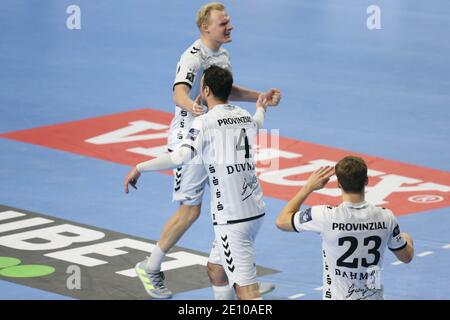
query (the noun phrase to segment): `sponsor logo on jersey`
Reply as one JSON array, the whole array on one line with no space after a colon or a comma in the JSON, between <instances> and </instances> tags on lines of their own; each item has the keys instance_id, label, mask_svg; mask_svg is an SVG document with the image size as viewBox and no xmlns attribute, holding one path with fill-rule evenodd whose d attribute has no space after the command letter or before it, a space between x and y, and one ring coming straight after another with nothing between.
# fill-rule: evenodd
<instances>
[{"instance_id":1,"label":"sponsor logo on jersey","mask_svg":"<svg viewBox=\"0 0 450 320\"><path fill-rule=\"evenodd\" d=\"M392 236L395 237L399 235L400 233L400 229L398 223L393 230L393 232Z\"/></svg>"},{"instance_id":2,"label":"sponsor logo on jersey","mask_svg":"<svg viewBox=\"0 0 450 320\"><path fill-rule=\"evenodd\" d=\"M248 116L241 116L243 117L228 118L218 119L218 124L219 126L226 125L231 125L247 123L251 123L252 121L252 117Z\"/></svg>"},{"instance_id":3,"label":"sponsor logo on jersey","mask_svg":"<svg viewBox=\"0 0 450 320\"><path fill-rule=\"evenodd\" d=\"M366 200L378 206L388 207L396 215L427 211L450 206L450 173L448 172L362 154L350 151L306 142L280 136L275 140L273 135L260 131L257 145L250 148L255 151L256 171L265 196L286 200L292 198L305 183L310 174L320 166L333 165L342 158L350 154L361 157L369 164L369 184L366 191ZM83 120L2 134L0 137L43 146L127 165L132 165L160 155L167 150L166 145L169 125L174 114L150 109L143 109ZM341 203L340 192L336 181L332 180L324 188L313 193L306 201L305 205L337 205ZM434 201L415 201L426 198ZM266 140L272 143L260 143Z\"/></svg>"},{"instance_id":4,"label":"sponsor logo on jersey","mask_svg":"<svg viewBox=\"0 0 450 320\"><path fill-rule=\"evenodd\" d=\"M245 177L243 182L241 196L242 196L241 200L244 201L249 198L258 187L259 186L257 177L255 176L257 175L254 175L250 177Z\"/></svg>"},{"instance_id":5,"label":"sponsor logo on jersey","mask_svg":"<svg viewBox=\"0 0 450 320\"><path fill-rule=\"evenodd\" d=\"M401 235L397 235L399 236L394 237L394 242L398 243L396 244L400 244L404 243L405 240L404 239Z\"/></svg>"},{"instance_id":6,"label":"sponsor logo on jersey","mask_svg":"<svg viewBox=\"0 0 450 320\"><path fill-rule=\"evenodd\" d=\"M379 222L357 223L332 223L332 230L345 231L359 231L374 230L387 229L386 222L382 221L383 222Z\"/></svg>"},{"instance_id":7,"label":"sponsor logo on jersey","mask_svg":"<svg viewBox=\"0 0 450 320\"><path fill-rule=\"evenodd\" d=\"M191 128L188 133L187 138L188 138L194 142L197 137L200 131L198 129L192 128Z\"/></svg>"},{"instance_id":8,"label":"sponsor logo on jersey","mask_svg":"<svg viewBox=\"0 0 450 320\"><path fill-rule=\"evenodd\" d=\"M358 287L354 284L352 284L348 289L347 295L344 297L347 299L351 299L349 298L355 299L354 296L359 297L355 300L363 300L378 294L382 294L382 290L380 289L374 288L370 288L366 285L362 286L363 287Z\"/></svg>"}]
</instances>

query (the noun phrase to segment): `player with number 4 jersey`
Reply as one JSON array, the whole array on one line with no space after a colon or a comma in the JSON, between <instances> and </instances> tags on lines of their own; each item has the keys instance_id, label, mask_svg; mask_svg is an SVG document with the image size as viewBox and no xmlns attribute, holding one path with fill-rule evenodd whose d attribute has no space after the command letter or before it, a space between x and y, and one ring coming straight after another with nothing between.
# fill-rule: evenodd
<instances>
[{"instance_id":1,"label":"player with number 4 jersey","mask_svg":"<svg viewBox=\"0 0 450 320\"><path fill-rule=\"evenodd\" d=\"M232 41L231 33L233 29L230 18L223 4L216 2L211 2L201 6L196 15L196 22L201 37L185 50L177 64L175 80L173 84L173 100L175 104L175 115L171 122L168 137L168 151L171 152L180 147L187 136L195 117L204 113L208 110L199 103L200 85L200 80L205 69L213 65L232 71L229 54L223 45ZM136 271L148 294L155 298L163 299L172 297L172 293L164 284L164 275L161 270L162 262L170 250L197 219L200 215L203 196L208 179L205 169L200 165L187 165L174 168L173 200L179 203L177 211L170 216L163 228L160 236L150 256L136 265ZM256 102L261 93L257 91L233 84L230 95L230 100ZM268 100L268 105L277 106L282 96L278 89L272 88L264 94ZM226 288L213 287L215 299L232 298L225 293ZM270 292L276 287L271 283L260 283L260 290L262 294Z\"/></svg>"},{"instance_id":2,"label":"player with number 4 jersey","mask_svg":"<svg viewBox=\"0 0 450 320\"><path fill-rule=\"evenodd\" d=\"M135 186L142 172L168 169L183 165L201 165L207 173L211 191L211 213L215 234L215 238L208 262L207 269L212 285L225 291L225 287L234 288L239 299L260 299L259 287L256 278L256 266L253 246L265 214L262 190L256 174L253 152L257 131L262 126L269 97L261 94L257 102L257 110L252 117L247 110L228 103L228 98L232 89L233 79L230 71L216 66L212 66L205 70L201 83L201 93L203 100L209 108L209 112L195 118L189 131L181 146L170 153L149 161L141 163L131 170L125 180L125 190L128 194L128 185Z\"/></svg>"}]
</instances>

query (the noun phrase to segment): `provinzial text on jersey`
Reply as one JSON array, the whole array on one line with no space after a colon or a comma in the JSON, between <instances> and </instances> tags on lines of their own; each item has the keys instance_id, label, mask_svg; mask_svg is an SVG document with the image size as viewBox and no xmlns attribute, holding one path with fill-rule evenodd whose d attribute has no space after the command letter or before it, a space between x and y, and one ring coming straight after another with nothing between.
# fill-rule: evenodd
<instances>
[{"instance_id":1,"label":"provinzial text on jersey","mask_svg":"<svg viewBox=\"0 0 450 320\"><path fill-rule=\"evenodd\" d=\"M240 124L244 123L248 123L252 122L252 118L249 116L242 116L242 117L218 119L218 125L220 126L225 125Z\"/></svg>"},{"instance_id":2,"label":"provinzial text on jersey","mask_svg":"<svg viewBox=\"0 0 450 320\"><path fill-rule=\"evenodd\" d=\"M347 231L359 231L372 230L387 229L386 223L384 221L383 222L379 222L357 223L333 223L332 226L332 230Z\"/></svg>"}]
</instances>

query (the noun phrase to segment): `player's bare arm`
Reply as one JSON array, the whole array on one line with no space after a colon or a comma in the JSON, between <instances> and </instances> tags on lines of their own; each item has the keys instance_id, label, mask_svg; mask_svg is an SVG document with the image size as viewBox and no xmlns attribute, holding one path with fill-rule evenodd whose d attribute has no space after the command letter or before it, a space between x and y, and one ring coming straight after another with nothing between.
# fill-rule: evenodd
<instances>
[{"instance_id":1,"label":"player's bare arm","mask_svg":"<svg viewBox=\"0 0 450 320\"><path fill-rule=\"evenodd\" d=\"M330 178L334 173L334 167L328 166L321 167L313 172L302 189L289 201L281 211L277 218L276 223L277 227L281 230L291 232L295 231L292 225L292 217L300 208L303 203L311 193L324 187L328 182Z\"/></svg>"},{"instance_id":2,"label":"player's bare arm","mask_svg":"<svg viewBox=\"0 0 450 320\"><path fill-rule=\"evenodd\" d=\"M414 246L413 241L410 235L404 232L401 232L401 235L405 240L407 244L403 249L393 251L394 254L398 259L399 260L404 263L407 263L411 262L414 256Z\"/></svg>"},{"instance_id":3,"label":"player's bare arm","mask_svg":"<svg viewBox=\"0 0 450 320\"><path fill-rule=\"evenodd\" d=\"M201 115L205 112L204 108L200 105L198 101L193 101L189 96L190 87L185 84L181 83L175 85L174 89L173 98L174 103L179 107L191 113L195 116Z\"/></svg>"},{"instance_id":4,"label":"player's bare arm","mask_svg":"<svg viewBox=\"0 0 450 320\"><path fill-rule=\"evenodd\" d=\"M229 99L233 101L239 101L256 102L261 93L257 91L245 88L237 85L233 85L230 97ZM263 93L267 96L268 100L268 106L277 106L281 99L281 93L279 89L273 88Z\"/></svg>"}]
</instances>

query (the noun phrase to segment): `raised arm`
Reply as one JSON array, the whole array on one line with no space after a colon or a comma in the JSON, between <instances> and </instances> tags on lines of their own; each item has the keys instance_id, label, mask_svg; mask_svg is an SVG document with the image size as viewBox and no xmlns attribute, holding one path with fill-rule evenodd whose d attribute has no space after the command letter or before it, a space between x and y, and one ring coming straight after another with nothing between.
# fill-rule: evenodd
<instances>
[{"instance_id":1,"label":"raised arm","mask_svg":"<svg viewBox=\"0 0 450 320\"><path fill-rule=\"evenodd\" d=\"M234 101L239 101L256 102L261 92L260 92L242 87L243 86L234 85L233 84L231 93L229 97L229 100Z\"/></svg>"},{"instance_id":2,"label":"raised arm","mask_svg":"<svg viewBox=\"0 0 450 320\"><path fill-rule=\"evenodd\" d=\"M292 232L295 231L292 224L292 218L295 213L299 211L300 208L303 203L311 193L322 188L326 185L330 178L334 173L334 167L326 166L327 167L322 167L317 170L313 172L302 189L287 203L281 211L276 220L276 224L278 228L284 231Z\"/></svg>"},{"instance_id":3,"label":"raised arm","mask_svg":"<svg viewBox=\"0 0 450 320\"><path fill-rule=\"evenodd\" d=\"M256 102L262 93L254 90L248 89L238 85L233 85L229 100L234 101L239 101ZM268 98L268 106L274 106L278 105L281 99L281 94L279 89L273 88L264 93Z\"/></svg>"}]
</instances>

